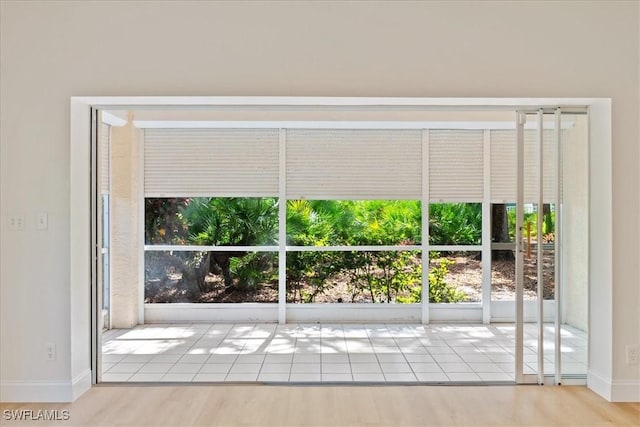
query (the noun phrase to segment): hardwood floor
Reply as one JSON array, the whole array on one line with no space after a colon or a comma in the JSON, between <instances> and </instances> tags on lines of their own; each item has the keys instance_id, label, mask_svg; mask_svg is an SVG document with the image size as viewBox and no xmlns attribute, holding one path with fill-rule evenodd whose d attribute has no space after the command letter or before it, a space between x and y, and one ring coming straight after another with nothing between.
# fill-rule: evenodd
<instances>
[{"instance_id":1,"label":"hardwood floor","mask_svg":"<svg viewBox=\"0 0 640 427\"><path fill-rule=\"evenodd\" d=\"M147 386L107 385L94 387L73 404L0 404L2 411L1 425L128 426L215 426L219 425L316 426L378 425L382 426L439 425L576 425L580 426L611 425L640 425L640 403L608 403L585 387L495 386L306 386L246 385L193 385L151 385ZM38 415L37 411L47 409L62 419L66 409L70 419L56 422L41 421L16 421L7 419L21 410L31 410L33 418Z\"/></svg>"}]
</instances>

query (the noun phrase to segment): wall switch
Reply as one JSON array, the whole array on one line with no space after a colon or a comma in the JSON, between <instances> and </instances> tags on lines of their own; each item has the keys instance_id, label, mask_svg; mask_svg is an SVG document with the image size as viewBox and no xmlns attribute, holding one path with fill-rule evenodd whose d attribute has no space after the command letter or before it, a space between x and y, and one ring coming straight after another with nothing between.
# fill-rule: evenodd
<instances>
[{"instance_id":1,"label":"wall switch","mask_svg":"<svg viewBox=\"0 0 640 427\"><path fill-rule=\"evenodd\" d=\"M47 212L41 212L37 214L37 229L40 230L47 230L48 226L48 216Z\"/></svg>"},{"instance_id":2,"label":"wall switch","mask_svg":"<svg viewBox=\"0 0 640 427\"><path fill-rule=\"evenodd\" d=\"M24 230L24 215L20 214L15 214L10 216L9 221L9 229L15 231L20 231Z\"/></svg>"},{"instance_id":3,"label":"wall switch","mask_svg":"<svg viewBox=\"0 0 640 427\"><path fill-rule=\"evenodd\" d=\"M638 345L627 345L626 350L626 361L627 365L636 365L640 364L640 346Z\"/></svg>"},{"instance_id":4,"label":"wall switch","mask_svg":"<svg viewBox=\"0 0 640 427\"><path fill-rule=\"evenodd\" d=\"M48 343L46 347L46 351L47 351L46 357L48 361L55 361L57 356L56 351L56 345L52 343Z\"/></svg>"}]
</instances>

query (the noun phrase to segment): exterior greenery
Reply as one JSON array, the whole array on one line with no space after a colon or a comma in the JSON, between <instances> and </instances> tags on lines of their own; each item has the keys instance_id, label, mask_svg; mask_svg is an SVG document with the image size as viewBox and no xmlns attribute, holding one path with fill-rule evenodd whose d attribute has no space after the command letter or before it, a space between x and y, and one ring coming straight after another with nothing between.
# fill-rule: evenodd
<instances>
[{"instance_id":1,"label":"exterior greenery","mask_svg":"<svg viewBox=\"0 0 640 427\"><path fill-rule=\"evenodd\" d=\"M288 302L313 302L339 285L347 288L351 301L416 303L421 301L422 264L419 250L387 251L303 251L288 251L286 267ZM278 246L278 198L190 198L186 199L146 199L146 244L238 246ZM288 200L286 208L286 245L291 246L342 246L419 245L421 241L421 205L419 201L402 201ZM146 257L147 281L159 280L171 270L177 282L187 285L193 295L209 292L213 277L219 277L226 290L240 289L245 292L259 292L261 286L277 284L277 255L271 252L234 251L194 252L149 252ZM430 209L430 244L479 244L481 233L481 208L479 204L431 204ZM432 253L436 258L429 272L430 302L456 302L465 300L466 295L444 282L451 262Z\"/></svg>"}]
</instances>

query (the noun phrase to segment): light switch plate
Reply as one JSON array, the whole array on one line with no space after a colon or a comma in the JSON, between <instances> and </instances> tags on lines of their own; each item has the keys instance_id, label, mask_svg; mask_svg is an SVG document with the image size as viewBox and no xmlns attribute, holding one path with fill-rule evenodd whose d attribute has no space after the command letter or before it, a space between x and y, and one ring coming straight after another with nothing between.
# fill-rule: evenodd
<instances>
[{"instance_id":1,"label":"light switch plate","mask_svg":"<svg viewBox=\"0 0 640 427\"><path fill-rule=\"evenodd\" d=\"M24 215L20 214L14 214L9 217L9 229L15 231L20 231L24 230Z\"/></svg>"},{"instance_id":2,"label":"light switch plate","mask_svg":"<svg viewBox=\"0 0 640 427\"><path fill-rule=\"evenodd\" d=\"M46 230L48 227L48 214L45 212L41 212L37 214L37 229L40 230Z\"/></svg>"}]
</instances>

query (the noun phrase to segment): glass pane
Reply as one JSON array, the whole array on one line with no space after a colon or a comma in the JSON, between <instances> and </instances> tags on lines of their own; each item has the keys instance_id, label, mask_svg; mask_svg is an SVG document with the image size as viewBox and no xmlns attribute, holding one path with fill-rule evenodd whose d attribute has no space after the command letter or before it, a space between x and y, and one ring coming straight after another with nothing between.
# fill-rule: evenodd
<instances>
[{"instance_id":1,"label":"glass pane","mask_svg":"<svg viewBox=\"0 0 640 427\"><path fill-rule=\"evenodd\" d=\"M492 301L515 300L515 245L514 241L515 229L515 205L505 205L507 218L507 233L493 232L500 226L498 222L503 222L492 218L492 237L494 241L492 245L492 270L491 277ZM523 282L525 301L533 301L537 299L537 244L538 240L537 231L537 204L525 204L524 209L523 234L524 247ZM543 251L544 299L550 299L554 298L554 236L554 217L552 205L545 205L545 210L547 214L543 219ZM492 213L500 212L501 208L496 209L496 205L492 205Z\"/></svg>"},{"instance_id":2,"label":"glass pane","mask_svg":"<svg viewBox=\"0 0 640 427\"><path fill-rule=\"evenodd\" d=\"M515 300L515 241L516 219L516 208L515 204L508 204L491 204L491 235L492 241L491 264L491 299L494 301L505 300Z\"/></svg>"},{"instance_id":3,"label":"glass pane","mask_svg":"<svg viewBox=\"0 0 640 427\"><path fill-rule=\"evenodd\" d=\"M109 265L109 255L107 251L102 254L102 305L102 309L107 310L109 309L110 296L109 281L110 268Z\"/></svg>"},{"instance_id":4,"label":"glass pane","mask_svg":"<svg viewBox=\"0 0 640 427\"><path fill-rule=\"evenodd\" d=\"M543 219L543 235L537 241L542 245L543 259L543 298L545 302L544 309L544 373L552 376L555 372L555 315L556 317L555 300L555 228L556 208L555 204L544 204L542 209Z\"/></svg>"},{"instance_id":5,"label":"glass pane","mask_svg":"<svg viewBox=\"0 0 640 427\"><path fill-rule=\"evenodd\" d=\"M105 311L109 309L110 293L110 268L109 263L110 227L109 220L110 216L109 211L110 207L109 196L108 194L102 194L102 222L101 220L102 227L101 233L102 246L101 250L102 260L101 283L102 295L102 307Z\"/></svg>"},{"instance_id":6,"label":"glass pane","mask_svg":"<svg viewBox=\"0 0 640 427\"><path fill-rule=\"evenodd\" d=\"M588 158L589 154L588 137L588 117L584 115L562 115L562 193L561 214L562 263L560 283L562 287L562 362L561 367L562 375L587 375L588 290L588 275L589 231L588 222L589 200Z\"/></svg>"},{"instance_id":7,"label":"glass pane","mask_svg":"<svg viewBox=\"0 0 640 427\"><path fill-rule=\"evenodd\" d=\"M278 234L278 207L276 198L242 198L231 197L227 198L145 198L145 244L197 245L240 246L276 245Z\"/></svg>"},{"instance_id":8,"label":"glass pane","mask_svg":"<svg viewBox=\"0 0 640 427\"><path fill-rule=\"evenodd\" d=\"M145 251L145 303L163 303L274 302L278 302L278 254L269 252L206 252L184 251Z\"/></svg>"},{"instance_id":9,"label":"glass pane","mask_svg":"<svg viewBox=\"0 0 640 427\"><path fill-rule=\"evenodd\" d=\"M432 252L430 254L430 265L429 278L431 303L445 303L482 302L482 269L480 252L471 251L465 252Z\"/></svg>"},{"instance_id":10,"label":"glass pane","mask_svg":"<svg viewBox=\"0 0 640 427\"><path fill-rule=\"evenodd\" d=\"M287 205L287 245L302 246L374 245L416 245L421 243L421 205L420 201L392 200L288 200Z\"/></svg>"},{"instance_id":11,"label":"glass pane","mask_svg":"<svg viewBox=\"0 0 640 427\"><path fill-rule=\"evenodd\" d=\"M443 203L439 204L430 204L429 211L429 237L431 245L477 245L481 244L482 225L482 207L480 203Z\"/></svg>"},{"instance_id":12,"label":"glass pane","mask_svg":"<svg viewBox=\"0 0 640 427\"><path fill-rule=\"evenodd\" d=\"M421 298L421 283L422 273L420 251L351 252L306 251L304 252L288 252L287 257L287 301L295 303L419 303Z\"/></svg>"}]
</instances>

